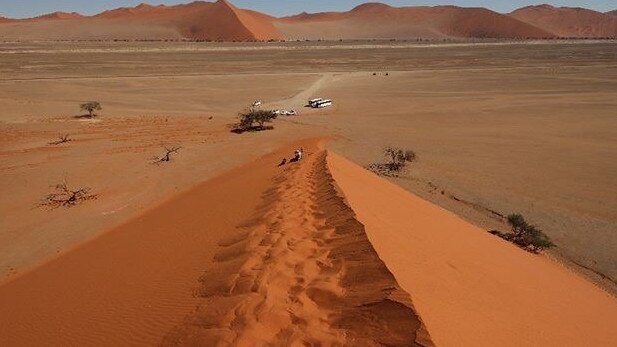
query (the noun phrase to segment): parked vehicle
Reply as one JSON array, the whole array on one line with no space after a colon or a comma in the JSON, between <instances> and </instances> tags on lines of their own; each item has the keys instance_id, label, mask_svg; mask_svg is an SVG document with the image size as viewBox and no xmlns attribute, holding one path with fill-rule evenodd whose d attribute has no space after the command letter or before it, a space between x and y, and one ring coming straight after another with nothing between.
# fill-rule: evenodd
<instances>
[{"instance_id":1,"label":"parked vehicle","mask_svg":"<svg viewBox=\"0 0 617 347\"><path fill-rule=\"evenodd\" d=\"M313 108L322 108L327 107L332 105L332 100L328 99L319 98L315 98L308 101L308 105Z\"/></svg>"},{"instance_id":2,"label":"parked vehicle","mask_svg":"<svg viewBox=\"0 0 617 347\"><path fill-rule=\"evenodd\" d=\"M324 99L322 98L314 98L316 99L312 99L308 101L308 105L312 107L316 107L314 105L317 103L322 101Z\"/></svg>"},{"instance_id":3,"label":"parked vehicle","mask_svg":"<svg viewBox=\"0 0 617 347\"><path fill-rule=\"evenodd\" d=\"M259 100L255 101L252 105L254 107L261 106L263 104L261 100Z\"/></svg>"},{"instance_id":4,"label":"parked vehicle","mask_svg":"<svg viewBox=\"0 0 617 347\"><path fill-rule=\"evenodd\" d=\"M332 100L328 99L327 99L314 103L315 104L311 107L316 108L322 108L332 106Z\"/></svg>"}]
</instances>

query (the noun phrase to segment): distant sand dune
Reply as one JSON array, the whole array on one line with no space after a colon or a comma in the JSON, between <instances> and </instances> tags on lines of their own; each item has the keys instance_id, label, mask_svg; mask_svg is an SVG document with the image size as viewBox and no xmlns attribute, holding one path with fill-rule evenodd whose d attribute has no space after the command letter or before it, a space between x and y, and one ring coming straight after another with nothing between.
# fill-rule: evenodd
<instances>
[{"instance_id":1,"label":"distant sand dune","mask_svg":"<svg viewBox=\"0 0 617 347\"><path fill-rule=\"evenodd\" d=\"M232 41L266 40L280 38L280 34L274 29L269 16L246 10L240 10L225 0L220 0L214 3L197 1L192 3L174 6L152 6L143 4L133 8L121 8L104 12L92 17L84 17L77 14L56 13L25 20L8 21L0 27L0 38L7 40L131 40L143 39L152 40L177 39L202 39Z\"/></svg>"},{"instance_id":2,"label":"distant sand dune","mask_svg":"<svg viewBox=\"0 0 617 347\"><path fill-rule=\"evenodd\" d=\"M348 12L305 14L283 18L275 22L276 27L287 37L293 39L314 39L397 38L413 38L417 37L426 38L549 38L554 36L552 33L486 9L480 8L464 8L453 6L419 7L402 7L398 8L380 4L364 4Z\"/></svg>"},{"instance_id":3,"label":"distant sand dune","mask_svg":"<svg viewBox=\"0 0 617 347\"><path fill-rule=\"evenodd\" d=\"M617 17L608 13L607 14L581 8L572 8L564 7L558 8L548 5L542 5L538 6L530 6L519 9L508 15L513 18L537 27L542 28L555 34L562 37L617 37Z\"/></svg>"},{"instance_id":4,"label":"distant sand dune","mask_svg":"<svg viewBox=\"0 0 617 347\"><path fill-rule=\"evenodd\" d=\"M419 38L442 39L471 39L475 38L508 39L536 39L562 37L617 37L617 18L612 15L584 9L570 8L556 8L547 5L526 7L509 14L502 14L483 8L469 8L454 6L443 6L395 7L378 3L366 3L346 12L303 13L283 18L278 18L254 11L237 8L226 0L212 2L199 1L173 6L141 4L135 7L124 7L106 11L94 16L83 16L77 13L56 12L24 20L10 20L0 17L0 38L7 40L176 40L181 39L204 40L241 41L324 39L328 40L349 39L410 39Z\"/></svg>"}]
</instances>

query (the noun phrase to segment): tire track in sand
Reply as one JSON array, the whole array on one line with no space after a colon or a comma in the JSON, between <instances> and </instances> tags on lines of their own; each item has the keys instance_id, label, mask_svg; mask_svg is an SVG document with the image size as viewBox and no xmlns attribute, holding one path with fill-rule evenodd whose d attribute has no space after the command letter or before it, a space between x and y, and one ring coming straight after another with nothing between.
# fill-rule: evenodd
<instances>
[{"instance_id":1,"label":"tire track in sand","mask_svg":"<svg viewBox=\"0 0 617 347\"><path fill-rule=\"evenodd\" d=\"M215 257L217 265L202 277L198 293L205 302L164 340L163 345L234 345L238 346L279 345L428 346L432 344L424 326L411 304L410 296L401 289L368 240L363 227L337 190L326 164L326 151L320 150L310 154L301 162L288 165L274 180L272 188L264 193L262 203L251 218L239 226L236 234L225 237L220 243L220 250Z\"/></svg>"}]
</instances>

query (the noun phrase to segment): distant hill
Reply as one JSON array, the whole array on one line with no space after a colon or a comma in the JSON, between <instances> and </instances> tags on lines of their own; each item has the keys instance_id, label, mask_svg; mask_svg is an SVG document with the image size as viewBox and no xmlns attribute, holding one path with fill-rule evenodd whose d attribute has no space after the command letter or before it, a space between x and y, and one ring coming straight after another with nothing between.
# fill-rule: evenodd
<instances>
[{"instance_id":1,"label":"distant hill","mask_svg":"<svg viewBox=\"0 0 617 347\"><path fill-rule=\"evenodd\" d=\"M283 38L272 24L273 17L252 11L239 9L224 0L220 0L214 3L197 1L192 3L174 6L154 6L143 4L133 8L121 8L104 12L91 17L84 17L77 14L56 13L25 20L5 22L0 25L0 37L7 39L77 40L148 39L201 39L208 40L241 41L278 39ZM60 18L67 20L55 21Z\"/></svg>"},{"instance_id":2,"label":"distant hill","mask_svg":"<svg viewBox=\"0 0 617 347\"><path fill-rule=\"evenodd\" d=\"M52 13L36 17L31 19L32 20L42 20L51 19L49 20L58 19L74 19L83 18L84 16L78 13L74 12L69 13L65 12L54 12Z\"/></svg>"},{"instance_id":3,"label":"distant hill","mask_svg":"<svg viewBox=\"0 0 617 347\"><path fill-rule=\"evenodd\" d=\"M603 13L581 8L555 7L548 5L540 5L538 6L530 6L519 9L509 14L511 17L532 25L541 28L561 37L617 37L617 18L615 15Z\"/></svg>"},{"instance_id":4,"label":"distant hill","mask_svg":"<svg viewBox=\"0 0 617 347\"><path fill-rule=\"evenodd\" d=\"M317 39L388 38L546 38L554 37L551 33L515 19L483 8L464 8L452 6L422 7L392 7L384 4L368 3L357 7L347 12L331 12L311 14L303 13L299 15L283 18L276 21L275 25L285 37L293 39Z\"/></svg>"},{"instance_id":5,"label":"distant hill","mask_svg":"<svg viewBox=\"0 0 617 347\"><path fill-rule=\"evenodd\" d=\"M140 4L135 7L124 7L106 11L93 16L84 16L78 13L56 12L28 19L10 19L0 17L0 40L155 40L180 39L242 41L289 39L324 39L328 40L349 39L412 39L416 38L451 39L493 38L500 39L533 39L563 37L617 37L617 11L603 13L577 8L556 8L549 5L531 6L520 9L508 14L502 14L483 8L465 8L453 6L418 7L395 7L378 3L366 3L346 12L303 13L289 17L277 18L262 13L238 8L225 0L213 2L198 1L174 6Z\"/></svg>"}]
</instances>

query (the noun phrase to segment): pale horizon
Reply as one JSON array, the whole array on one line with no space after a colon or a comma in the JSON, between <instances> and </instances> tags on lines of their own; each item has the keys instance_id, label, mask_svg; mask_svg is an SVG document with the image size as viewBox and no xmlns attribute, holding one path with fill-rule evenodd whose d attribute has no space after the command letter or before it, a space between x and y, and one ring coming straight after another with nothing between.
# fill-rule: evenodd
<instances>
[{"instance_id":1,"label":"pale horizon","mask_svg":"<svg viewBox=\"0 0 617 347\"><path fill-rule=\"evenodd\" d=\"M162 1L129 0L93 1L85 2L77 0L62 0L58 1L44 0L25 0L18 2L6 0L0 0L0 16L10 18L29 18L56 12L77 12L84 15L94 15L104 11L122 7L133 7L143 3L154 5L175 5L193 2L172 0ZM347 11L361 4L374 1L345 0L333 2L324 0L317 0L310 4L305 1L290 0L282 2L271 0L230 0L236 6L261 12L280 17L304 12ZM544 2L516 1L493 1L469 0L445 2L429 0L425 1L393 0L378 1L396 7L407 6L429 6L450 5L464 7L484 7L500 13L508 13L519 8L532 5L540 5ZM547 4L557 7L580 7L602 12L607 12L617 9L617 5L612 6L603 1L588 1L567 0L563 1L555 1Z\"/></svg>"}]
</instances>

